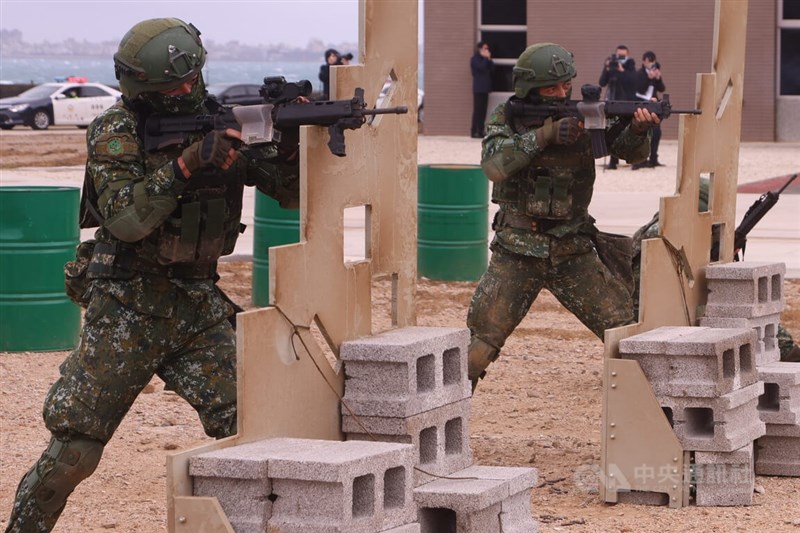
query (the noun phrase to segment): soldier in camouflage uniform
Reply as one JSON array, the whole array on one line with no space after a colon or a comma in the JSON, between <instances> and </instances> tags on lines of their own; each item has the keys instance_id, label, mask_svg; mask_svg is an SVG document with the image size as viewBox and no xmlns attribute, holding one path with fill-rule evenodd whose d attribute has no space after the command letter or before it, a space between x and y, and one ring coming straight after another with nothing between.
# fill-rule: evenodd
<instances>
[{"instance_id":1,"label":"soldier in camouflage uniform","mask_svg":"<svg viewBox=\"0 0 800 533\"><path fill-rule=\"evenodd\" d=\"M7 532L44 532L52 530L73 489L96 469L105 446L140 392L155 374L197 411L207 435L220 438L236 433L236 361L235 334L228 320L234 310L215 285L217 258L232 252L240 230L243 188L254 185L288 207L298 202L297 146L279 150L274 146L238 150L234 147L239 131L188 134L184 140L149 152L144 150L145 119L152 114L209 114L219 105L207 97L201 71L206 53L195 27L176 19L152 19L137 24L125 35L113 60L124 98L93 121L87 133L88 157L83 199L82 225L96 218L96 243L88 265L89 288L82 298L88 303L80 343L60 367L61 376L46 395L43 412L45 424L52 436L49 446L19 484Z\"/></svg>"},{"instance_id":2,"label":"soldier in camouflage uniform","mask_svg":"<svg viewBox=\"0 0 800 533\"><path fill-rule=\"evenodd\" d=\"M490 363L496 359L507 338L525 316L541 289L546 288L602 340L605 329L632 323L633 317L630 292L599 259L592 239L598 232L588 211L595 179L595 166L589 135L576 118L549 118L542 123L526 122L525 117L509 117L505 103L494 110L487 126L487 134L483 141L482 168L493 184L492 199L500 208L493 224L496 234L491 246L493 257L472 298L467 321L472 336L468 358L468 372L474 388ZM534 103L554 103L569 100L571 93L571 80L577 75L572 54L553 42L532 45L522 53L513 69L515 98ZM633 163L645 160L649 154L649 128L660 120L644 109L638 109L630 122L611 119L606 131L606 141L611 154Z\"/></svg>"}]
</instances>

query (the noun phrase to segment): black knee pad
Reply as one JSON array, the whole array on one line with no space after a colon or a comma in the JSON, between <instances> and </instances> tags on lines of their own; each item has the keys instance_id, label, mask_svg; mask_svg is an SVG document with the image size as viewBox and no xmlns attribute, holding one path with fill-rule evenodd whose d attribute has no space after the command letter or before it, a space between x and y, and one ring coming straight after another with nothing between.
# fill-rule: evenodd
<instances>
[{"instance_id":1,"label":"black knee pad","mask_svg":"<svg viewBox=\"0 0 800 533\"><path fill-rule=\"evenodd\" d=\"M90 476L95 470L101 458L104 447L103 443L94 439L79 437L68 440L61 440L54 437L39 462L28 474L26 482L30 484L32 493L39 507L46 513L53 513L57 511L65 504L68 497L82 480Z\"/></svg>"}]
</instances>

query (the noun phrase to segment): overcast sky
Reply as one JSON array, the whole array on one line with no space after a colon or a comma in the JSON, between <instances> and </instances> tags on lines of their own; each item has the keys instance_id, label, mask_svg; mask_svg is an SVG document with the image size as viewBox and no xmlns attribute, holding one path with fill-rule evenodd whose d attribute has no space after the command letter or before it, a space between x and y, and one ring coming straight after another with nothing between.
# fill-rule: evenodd
<instances>
[{"instance_id":1,"label":"overcast sky","mask_svg":"<svg viewBox=\"0 0 800 533\"><path fill-rule=\"evenodd\" d=\"M25 42L60 41L70 38L95 42L111 40L118 41L135 23L148 18L161 17L176 17L194 24L206 38L218 42L238 41L245 44L286 44L303 47L312 39L319 39L325 43L358 42L358 0L223 0L219 1L187 0L160 1L146 0L0 0L0 29L21 30ZM406 0L379 0L384 1L410 1Z\"/></svg>"}]
</instances>

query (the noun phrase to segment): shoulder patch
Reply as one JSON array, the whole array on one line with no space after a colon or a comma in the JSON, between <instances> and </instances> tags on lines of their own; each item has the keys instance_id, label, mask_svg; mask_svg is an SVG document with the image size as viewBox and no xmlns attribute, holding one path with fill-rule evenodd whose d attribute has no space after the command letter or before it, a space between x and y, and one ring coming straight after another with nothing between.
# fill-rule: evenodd
<instances>
[{"instance_id":1,"label":"shoulder patch","mask_svg":"<svg viewBox=\"0 0 800 533\"><path fill-rule=\"evenodd\" d=\"M106 133L98 136L95 143L95 152L96 156L101 157L105 156L108 157L125 159L129 157L138 157L139 153L139 148L136 142L127 134L113 133Z\"/></svg>"}]
</instances>

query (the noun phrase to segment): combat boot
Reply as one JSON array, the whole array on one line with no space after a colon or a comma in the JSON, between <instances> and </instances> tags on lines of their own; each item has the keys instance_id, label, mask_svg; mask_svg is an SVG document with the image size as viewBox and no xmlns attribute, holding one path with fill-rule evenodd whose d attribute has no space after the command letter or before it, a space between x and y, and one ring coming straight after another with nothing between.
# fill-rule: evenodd
<instances>
[{"instance_id":1,"label":"combat boot","mask_svg":"<svg viewBox=\"0 0 800 533\"><path fill-rule=\"evenodd\" d=\"M472 384L472 391L473 395L477 386L479 379L483 379L486 374L485 370L499 355L499 349L489 344L477 337L473 337L468 350L468 376Z\"/></svg>"}]
</instances>

